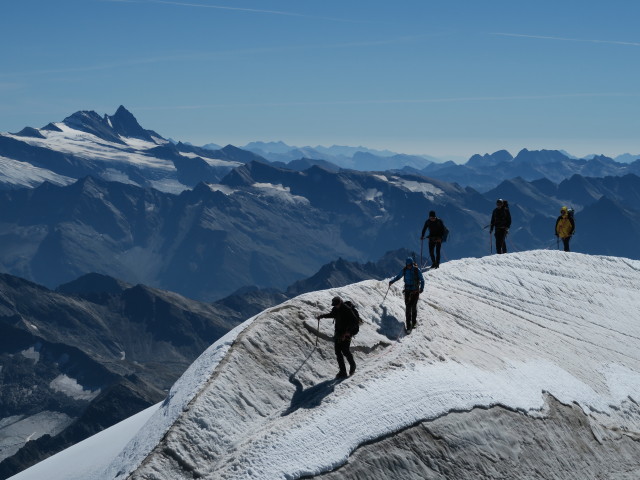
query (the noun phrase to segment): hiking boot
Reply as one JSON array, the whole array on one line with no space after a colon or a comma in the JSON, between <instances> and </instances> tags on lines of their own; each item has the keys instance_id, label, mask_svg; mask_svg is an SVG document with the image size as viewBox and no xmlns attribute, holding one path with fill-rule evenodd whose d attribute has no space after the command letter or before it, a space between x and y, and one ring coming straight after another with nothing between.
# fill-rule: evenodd
<instances>
[{"instance_id":1,"label":"hiking boot","mask_svg":"<svg viewBox=\"0 0 640 480\"><path fill-rule=\"evenodd\" d=\"M346 372L347 371L340 370L342 371L339 371L335 378L340 379L345 378L349 377L348 376Z\"/></svg>"},{"instance_id":2,"label":"hiking boot","mask_svg":"<svg viewBox=\"0 0 640 480\"><path fill-rule=\"evenodd\" d=\"M350 376L354 374L356 370L356 365L354 362L354 364L350 366L349 375Z\"/></svg>"}]
</instances>

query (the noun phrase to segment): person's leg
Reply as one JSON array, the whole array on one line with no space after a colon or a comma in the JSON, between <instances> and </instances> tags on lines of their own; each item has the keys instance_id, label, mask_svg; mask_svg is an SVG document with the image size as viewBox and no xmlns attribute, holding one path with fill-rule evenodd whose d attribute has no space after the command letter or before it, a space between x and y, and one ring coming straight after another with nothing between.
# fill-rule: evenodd
<instances>
[{"instance_id":1,"label":"person's leg","mask_svg":"<svg viewBox=\"0 0 640 480\"><path fill-rule=\"evenodd\" d=\"M496 253L500 254L501 252L502 254L502 244L504 236L502 234L500 229L496 229L495 233Z\"/></svg>"},{"instance_id":2,"label":"person's leg","mask_svg":"<svg viewBox=\"0 0 640 480\"><path fill-rule=\"evenodd\" d=\"M497 252L501 254L503 253L507 253L506 240L506 230L501 228L502 229L496 229L496 246Z\"/></svg>"},{"instance_id":3,"label":"person's leg","mask_svg":"<svg viewBox=\"0 0 640 480\"><path fill-rule=\"evenodd\" d=\"M433 267L436 263L436 257L434 254L434 250L436 246L435 242L433 242L430 238L429 243L429 253L431 260L431 266Z\"/></svg>"},{"instance_id":4,"label":"person's leg","mask_svg":"<svg viewBox=\"0 0 640 480\"><path fill-rule=\"evenodd\" d=\"M417 316L417 305L419 297L419 293L414 293L416 294L412 295L411 302L411 328L413 328L416 326Z\"/></svg>"},{"instance_id":5,"label":"person's leg","mask_svg":"<svg viewBox=\"0 0 640 480\"><path fill-rule=\"evenodd\" d=\"M441 254L440 256L441 248L441 242L437 242L435 248L436 253L435 268L439 268L440 260Z\"/></svg>"},{"instance_id":6,"label":"person's leg","mask_svg":"<svg viewBox=\"0 0 640 480\"><path fill-rule=\"evenodd\" d=\"M349 371L349 375L351 375L355 372L356 368L356 364L350 349L351 338L340 343L341 352L348 361L350 367Z\"/></svg>"},{"instance_id":7,"label":"person's leg","mask_svg":"<svg viewBox=\"0 0 640 480\"><path fill-rule=\"evenodd\" d=\"M569 242L570 241L570 237L565 237L567 238L562 238L563 243L564 247L564 251L568 252L570 251Z\"/></svg>"},{"instance_id":8,"label":"person's leg","mask_svg":"<svg viewBox=\"0 0 640 480\"><path fill-rule=\"evenodd\" d=\"M336 338L334 345L335 352L339 367L339 371L338 375L345 375L346 377L346 368L343 356L342 346L342 342L337 339Z\"/></svg>"},{"instance_id":9,"label":"person's leg","mask_svg":"<svg viewBox=\"0 0 640 480\"><path fill-rule=\"evenodd\" d=\"M412 328L412 310L411 301L412 295L409 293L405 293L405 317L406 329L409 330Z\"/></svg>"}]
</instances>

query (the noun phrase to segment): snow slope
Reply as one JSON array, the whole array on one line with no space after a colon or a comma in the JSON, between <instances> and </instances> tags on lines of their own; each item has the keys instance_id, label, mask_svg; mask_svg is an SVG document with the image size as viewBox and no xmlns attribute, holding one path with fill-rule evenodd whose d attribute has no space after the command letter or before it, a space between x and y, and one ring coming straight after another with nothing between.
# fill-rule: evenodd
<instances>
[{"instance_id":1,"label":"snow slope","mask_svg":"<svg viewBox=\"0 0 640 480\"><path fill-rule=\"evenodd\" d=\"M190 187L179 182L176 166L172 160L156 156L154 149L170 142L163 139L154 137L154 142L113 134L124 143L119 143L103 139L93 134L73 128L62 122L53 124L57 130L43 129L38 130L40 137L32 137L6 133L0 135L32 146L72 155L77 158L85 160L96 167L94 174L111 181L138 184L138 176L131 174L132 169L141 172L153 187L164 192L178 194ZM46 180L59 185L72 184L76 179L56 174L43 168L36 167L26 162L0 156L0 181L14 187L34 187ZM202 160L212 167L220 168L225 171L240 166L242 162L207 158ZM176 155L189 159L200 158L196 155L188 153L182 154L176 152Z\"/></svg>"},{"instance_id":2,"label":"snow slope","mask_svg":"<svg viewBox=\"0 0 640 480\"><path fill-rule=\"evenodd\" d=\"M487 408L499 405L536 419L549 414L548 395L567 405L577 404L596 432L612 432L638 439L640 430L640 261L553 251L531 251L504 255L454 261L426 274L427 287L419 303L418 328L410 335L403 335L404 304L399 282L388 290L387 282L367 281L341 288L306 294L256 315L210 347L173 387L167 399L115 458L105 454L90 470L76 471L72 462L57 468L56 456L12 478L24 480L38 477L32 471L50 462L47 479L86 479L143 478L287 479L318 475L343 466L358 447L393 436L414 425L478 407ZM354 301L365 321L353 345L358 368L354 376L340 383L332 379L337 370L331 341L332 321L323 319L316 348L316 315L329 309L330 299L337 294Z\"/></svg>"}]
</instances>

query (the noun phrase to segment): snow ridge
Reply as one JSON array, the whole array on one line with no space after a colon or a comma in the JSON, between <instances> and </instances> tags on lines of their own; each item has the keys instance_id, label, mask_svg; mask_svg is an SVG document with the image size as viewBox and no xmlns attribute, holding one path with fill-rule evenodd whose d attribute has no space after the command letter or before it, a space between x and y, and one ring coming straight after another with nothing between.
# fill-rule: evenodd
<instances>
[{"instance_id":1,"label":"snow ridge","mask_svg":"<svg viewBox=\"0 0 640 480\"><path fill-rule=\"evenodd\" d=\"M456 412L499 405L532 416L544 416L547 410L547 394L566 404L578 404L596 431L640 432L640 415L625 406L640 403L640 326L636 320L640 305L640 262L626 259L550 251L533 251L448 262L426 274L427 285L419 303L418 328L408 336L401 335L405 307L400 285L395 284L384 299L388 282L367 281L345 287L306 294L261 313L228 335L203 354L175 385L166 401L105 471L106 461L85 479L142 478L291 479L316 475L339 468L359 446L391 436L411 426ZM337 369L331 339L332 321L323 319L318 333L315 315L327 311L334 294L354 301L365 321L353 345L358 369L353 377L338 383L333 377ZM67 470L65 479L79 478Z\"/></svg>"}]
</instances>

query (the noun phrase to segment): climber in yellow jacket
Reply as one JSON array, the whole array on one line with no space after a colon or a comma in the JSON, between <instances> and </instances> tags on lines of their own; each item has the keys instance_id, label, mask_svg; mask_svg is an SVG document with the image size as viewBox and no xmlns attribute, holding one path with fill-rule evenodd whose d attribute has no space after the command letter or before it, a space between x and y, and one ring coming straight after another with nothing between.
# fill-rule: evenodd
<instances>
[{"instance_id":1,"label":"climber in yellow jacket","mask_svg":"<svg viewBox=\"0 0 640 480\"><path fill-rule=\"evenodd\" d=\"M564 247L564 251L570 251L569 246L569 242L571 237L574 233L575 229L575 222L567 207L563 206L560 213L561 213L556 222L555 231L555 235L561 239L562 239Z\"/></svg>"}]
</instances>

